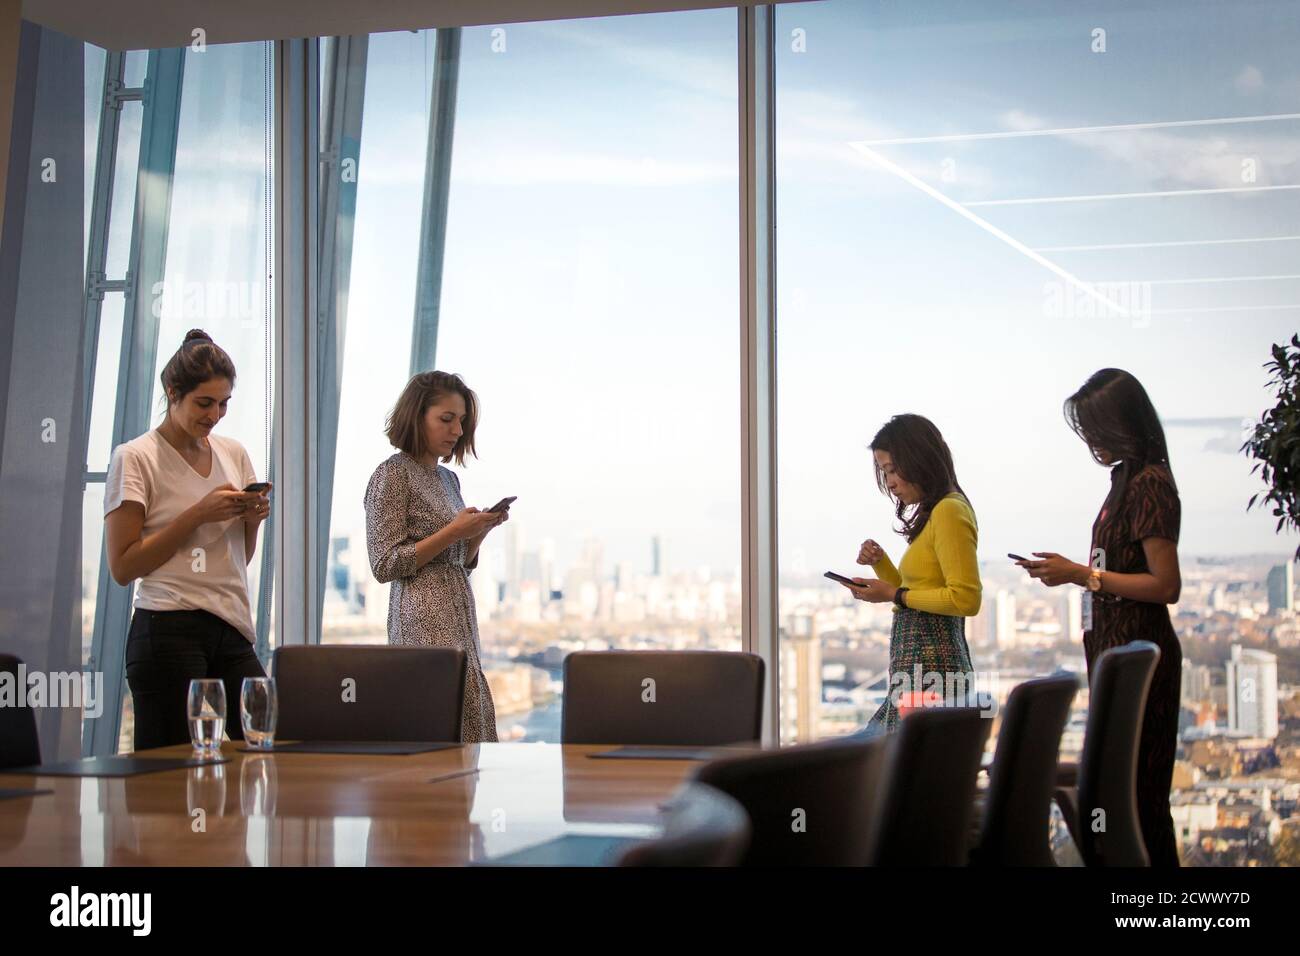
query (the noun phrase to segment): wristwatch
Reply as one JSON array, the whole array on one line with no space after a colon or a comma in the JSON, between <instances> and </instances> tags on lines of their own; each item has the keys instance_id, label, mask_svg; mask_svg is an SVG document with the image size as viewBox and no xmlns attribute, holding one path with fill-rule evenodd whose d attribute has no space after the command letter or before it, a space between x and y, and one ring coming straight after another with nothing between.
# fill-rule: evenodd
<instances>
[{"instance_id":1,"label":"wristwatch","mask_svg":"<svg viewBox=\"0 0 1300 956\"><path fill-rule=\"evenodd\" d=\"M906 608L907 606L904 601L904 596L909 589L905 587L898 587L893 598L893 603L900 608Z\"/></svg>"},{"instance_id":2,"label":"wristwatch","mask_svg":"<svg viewBox=\"0 0 1300 956\"><path fill-rule=\"evenodd\" d=\"M1094 567L1091 571L1086 584L1087 590L1091 592L1099 592L1101 589L1101 570Z\"/></svg>"}]
</instances>

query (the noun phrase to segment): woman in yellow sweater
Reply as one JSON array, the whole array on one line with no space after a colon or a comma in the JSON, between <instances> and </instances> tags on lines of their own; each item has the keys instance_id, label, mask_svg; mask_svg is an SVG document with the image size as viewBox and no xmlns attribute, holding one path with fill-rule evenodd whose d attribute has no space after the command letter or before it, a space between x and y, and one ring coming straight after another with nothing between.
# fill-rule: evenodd
<instances>
[{"instance_id":1,"label":"woman in yellow sweater","mask_svg":"<svg viewBox=\"0 0 1300 956\"><path fill-rule=\"evenodd\" d=\"M956 478L951 452L936 426L920 414L897 415L881 428L871 443L878 487L895 500L901 533L910 544L896 568L877 541L867 539L861 547L857 563L871 566L877 579L854 578L853 597L870 602L892 602L896 605L890 640L890 694L869 722L867 730L890 732L898 726L898 702L904 693L939 691L947 704L963 703L973 684L973 669L964 631L964 618L979 613L982 590L976 553L977 528L975 515Z\"/></svg>"}]
</instances>

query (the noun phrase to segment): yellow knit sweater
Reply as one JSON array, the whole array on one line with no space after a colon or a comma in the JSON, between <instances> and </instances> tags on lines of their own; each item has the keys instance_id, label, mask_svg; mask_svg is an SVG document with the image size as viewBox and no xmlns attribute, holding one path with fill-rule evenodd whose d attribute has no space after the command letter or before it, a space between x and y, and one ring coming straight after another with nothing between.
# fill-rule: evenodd
<instances>
[{"instance_id":1,"label":"yellow knit sweater","mask_svg":"<svg viewBox=\"0 0 1300 956\"><path fill-rule=\"evenodd\" d=\"M958 493L952 493L939 501L934 507L924 528L907 549L897 569L887 556L872 566L878 577L894 585L909 588L903 600L907 607L942 615L970 617L977 614L980 607L982 590L976 553L977 527L974 512L964 497Z\"/></svg>"}]
</instances>

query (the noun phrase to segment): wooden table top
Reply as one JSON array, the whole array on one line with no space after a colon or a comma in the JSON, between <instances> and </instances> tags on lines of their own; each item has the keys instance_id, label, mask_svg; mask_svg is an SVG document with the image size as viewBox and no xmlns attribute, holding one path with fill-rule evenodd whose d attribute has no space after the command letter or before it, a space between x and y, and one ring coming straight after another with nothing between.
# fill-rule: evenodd
<instances>
[{"instance_id":1,"label":"wooden table top","mask_svg":"<svg viewBox=\"0 0 1300 956\"><path fill-rule=\"evenodd\" d=\"M114 778L0 774L0 789L39 787L53 794L0 800L0 865L459 865L494 858L569 834L651 838L659 832L659 810L698 765L698 761L651 759L593 759L587 755L609 750L610 746L521 743L483 743L414 755L258 754L240 752L243 743L223 743L227 763ZM140 757L188 757L191 747L184 745L139 753Z\"/></svg>"}]
</instances>

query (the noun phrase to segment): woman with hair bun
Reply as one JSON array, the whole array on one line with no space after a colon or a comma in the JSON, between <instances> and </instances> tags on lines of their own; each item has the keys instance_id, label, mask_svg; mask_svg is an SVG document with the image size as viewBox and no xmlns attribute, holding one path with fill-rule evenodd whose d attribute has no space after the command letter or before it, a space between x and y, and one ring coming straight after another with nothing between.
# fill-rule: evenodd
<instances>
[{"instance_id":1,"label":"woman with hair bun","mask_svg":"<svg viewBox=\"0 0 1300 956\"><path fill-rule=\"evenodd\" d=\"M167 410L158 427L115 448L107 475L104 501L107 561L114 580L123 586L139 579L126 651L126 675L134 703L134 750L188 743L187 696L191 679L212 678L225 682L227 701L238 701L243 678L266 676L254 650L255 634L250 605L247 566L254 552L261 523L269 515L269 482L252 491L242 490L258 481L246 450L237 440L212 433L226 413L236 376L232 360L205 332L192 329L160 373ZM231 739L243 739L239 719L225 722Z\"/></svg>"}]
</instances>

